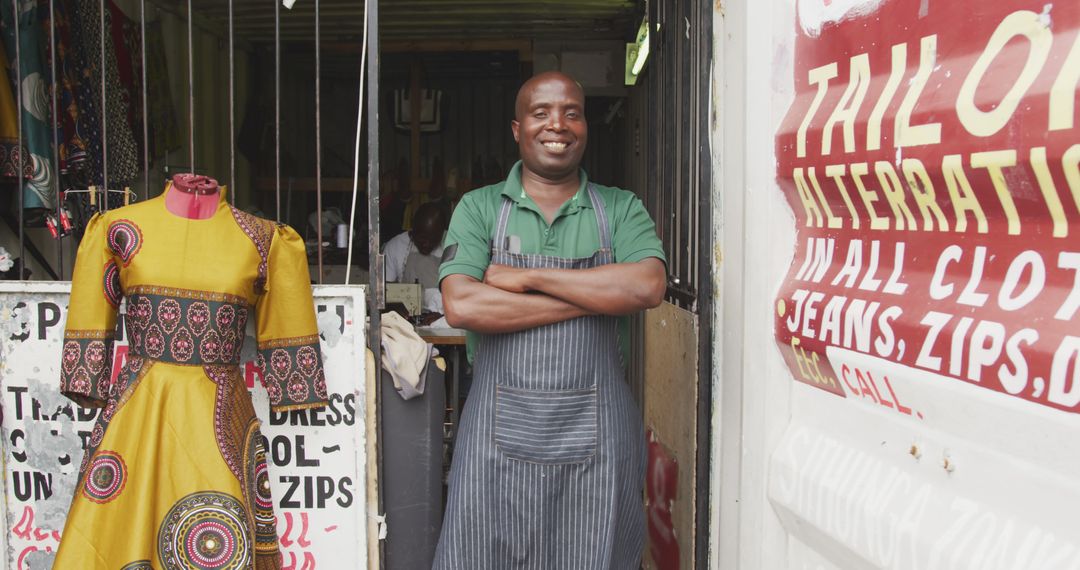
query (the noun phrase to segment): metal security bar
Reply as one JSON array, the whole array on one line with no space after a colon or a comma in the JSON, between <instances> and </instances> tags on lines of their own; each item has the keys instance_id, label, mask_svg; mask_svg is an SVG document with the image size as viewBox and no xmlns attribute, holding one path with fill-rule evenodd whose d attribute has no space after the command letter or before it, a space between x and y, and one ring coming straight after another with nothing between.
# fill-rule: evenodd
<instances>
[{"instance_id":1,"label":"metal security bar","mask_svg":"<svg viewBox=\"0 0 1080 570\"><path fill-rule=\"evenodd\" d=\"M140 0L140 16L141 74L141 91L143 115L143 160L144 188L143 199L149 199L150 177L150 171L149 145L145 143L149 138L148 103L146 41L146 0Z\"/></svg>"},{"instance_id":2,"label":"metal security bar","mask_svg":"<svg viewBox=\"0 0 1080 570\"><path fill-rule=\"evenodd\" d=\"M108 169L109 162L108 147L108 124L107 73L105 21L105 0L100 0L99 5L99 17L100 27L99 31L100 47L100 68L101 102L100 108L101 126L102 166L103 185L105 189L105 200L103 200L104 211L109 210L108 199L109 180Z\"/></svg>"},{"instance_id":3,"label":"metal security bar","mask_svg":"<svg viewBox=\"0 0 1080 570\"><path fill-rule=\"evenodd\" d=\"M255 168L248 156L243 177L237 148L242 106L255 95L240 85L238 73L253 74L255 52L262 48L272 52L273 115L272 132L272 163L265 161L273 187L252 198L269 197L268 217L299 226L289 215L296 175L283 146L296 140L283 140L283 124L295 119L285 101L297 83L283 60L302 42L314 48L314 77L313 140L303 145L314 150L314 193L298 195L301 200L311 197L316 213L325 207L323 110L324 82L323 0L299 0L284 13L281 0L142 0L123 2L131 14L124 14L115 0L51 0L35 3L39 13L27 21L19 19L27 9L26 0L1 0L5 5L5 25L14 37L8 54L16 62L9 79L21 86L26 78L24 65L27 26L34 26L45 56L40 71L45 78L48 151L29 156L24 89L12 89L16 105L12 162L18 175L8 180L17 195L16 211L3 217L18 237L18 263L28 265L28 253L47 279L68 279L81 228L93 212L110 210L135 197L145 201L160 192L166 178L176 172L196 172L218 178L229 188L228 198L237 208ZM166 78L176 107L171 119L184 133L156 146L161 140L155 85L164 72L152 67L164 61L161 31L167 19L180 43L169 43L168 62L184 71ZM378 258L378 150L377 123L372 121L367 158L371 222L368 258ZM365 32L377 29L378 22L366 17L364 26L352 25L354 36L343 35L350 25L339 18L343 8L363 15L367 1L355 3L332 2L334 54L340 61L344 42L358 42ZM45 213L27 211L31 170L37 168L48 176L48 194L53 197ZM78 121L77 112L97 125L85 133L85 152L75 161L67 145L72 135L66 121ZM312 255L314 281L321 282L324 271L324 224L316 222L310 235L317 243ZM132 55L132 74L118 84L115 34L123 25L125 57ZM34 229L37 216L46 216L58 233L51 242ZM82 108L75 110L67 82L77 66ZM369 104L358 112L378 112L378 77L368 83ZM74 18L93 31L75 40L70 29ZM262 27L252 27L249 22L273 19L273 35L260 35ZM205 83L221 82L224 96L208 97ZM377 58L353 67L358 76L378 67ZM121 131L142 148L116 146ZM117 116L125 109L130 115L129 126L117 126ZM206 139L220 141L215 155L205 146ZM287 45L281 36L285 19L291 32ZM51 260L41 253L51 247L56 251ZM117 168L128 151L128 168ZM71 222L73 236L66 236L65 224ZM308 35L294 33L307 24ZM314 19L301 24L314 11ZM73 50L75 43L88 49ZM217 41L219 50L207 47ZM116 106L123 97L123 110Z\"/></svg>"},{"instance_id":4,"label":"metal security bar","mask_svg":"<svg viewBox=\"0 0 1080 570\"><path fill-rule=\"evenodd\" d=\"M49 0L50 27L49 31L50 75L51 84L56 86L56 59L55 0ZM51 89L50 94L50 112L53 117L58 116L58 110L56 89ZM53 173L59 173L59 145L53 144L52 150ZM60 274L58 277L62 279L64 270L64 256L62 247L57 247L57 268ZM59 176L53 176L53 192L58 198L61 192ZM52 133L54 141L59 140L59 131L57 121L52 121ZM61 201L57 198L55 212L59 220L63 214ZM21 116L21 106L18 112ZM24 276L20 275L20 280Z\"/></svg>"},{"instance_id":5,"label":"metal security bar","mask_svg":"<svg viewBox=\"0 0 1080 570\"><path fill-rule=\"evenodd\" d=\"M647 202L668 255L669 285L668 292L670 301L697 314L702 314L703 296L709 287L707 265L703 267L703 251L707 256L710 158L703 150L708 148L708 81L711 56L711 13L696 2L657 0L650 3L649 15L652 59L648 80L649 102L648 119L652 142L649 146L648 173L650 192Z\"/></svg>"},{"instance_id":6,"label":"metal security bar","mask_svg":"<svg viewBox=\"0 0 1080 570\"><path fill-rule=\"evenodd\" d=\"M18 181L18 233L20 245L20 261L19 276L20 280L25 278L24 266L26 249L25 245L24 188L25 156L23 150L23 105L22 88L16 88L17 113L17 145L18 159L16 163L16 174ZM22 79L21 36L19 18L20 13L18 0L12 0L12 5L15 33L15 62L16 86L22 86Z\"/></svg>"},{"instance_id":7,"label":"metal security bar","mask_svg":"<svg viewBox=\"0 0 1080 570\"><path fill-rule=\"evenodd\" d=\"M708 504L709 485L704 475L709 472L711 386L712 332L711 328L712 298L711 158L709 140L709 85L712 51L712 3L674 0L649 0L649 20L652 52L648 82L648 124L652 139L648 145L647 177L651 191L646 201L653 215L669 261L668 300L698 315L697 440L696 472L699 476L697 485L694 557L696 568L708 564L709 510L699 506Z\"/></svg>"}]
</instances>

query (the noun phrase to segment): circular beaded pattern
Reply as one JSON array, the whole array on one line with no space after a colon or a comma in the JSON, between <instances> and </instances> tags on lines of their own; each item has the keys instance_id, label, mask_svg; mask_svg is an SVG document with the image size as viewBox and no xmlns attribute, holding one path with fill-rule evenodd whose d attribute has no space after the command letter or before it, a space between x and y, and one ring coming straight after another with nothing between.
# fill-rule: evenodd
<instances>
[{"instance_id":1,"label":"circular beaded pattern","mask_svg":"<svg viewBox=\"0 0 1080 570\"><path fill-rule=\"evenodd\" d=\"M251 561L251 545L244 508L238 500L226 494L208 491L192 493L176 503L165 517L158 533L158 554L165 568L174 569L227 570L249 568Z\"/></svg>"},{"instance_id":2,"label":"circular beaded pattern","mask_svg":"<svg viewBox=\"0 0 1080 570\"><path fill-rule=\"evenodd\" d=\"M277 537L272 498L263 437L258 428L258 421L253 419L248 429L246 440L245 492L247 496L250 511L253 515L255 526L255 551L260 554L264 552L277 549Z\"/></svg>"},{"instance_id":3,"label":"circular beaded pattern","mask_svg":"<svg viewBox=\"0 0 1080 570\"><path fill-rule=\"evenodd\" d=\"M97 452L92 459L83 489L83 494L90 500L97 503L105 503L114 499L122 492L127 481L127 468L121 456L117 452L101 450Z\"/></svg>"}]
</instances>

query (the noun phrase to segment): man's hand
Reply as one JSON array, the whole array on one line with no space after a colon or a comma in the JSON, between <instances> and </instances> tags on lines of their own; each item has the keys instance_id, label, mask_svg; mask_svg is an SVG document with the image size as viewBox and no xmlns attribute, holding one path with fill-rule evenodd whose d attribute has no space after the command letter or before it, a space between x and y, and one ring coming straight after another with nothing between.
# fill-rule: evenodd
<instances>
[{"instance_id":1,"label":"man's hand","mask_svg":"<svg viewBox=\"0 0 1080 570\"><path fill-rule=\"evenodd\" d=\"M509 266L492 264L488 266L484 276L484 283L488 285L508 292L517 293L526 293L532 290L528 283L529 269L515 268Z\"/></svg>"}]
</instances>

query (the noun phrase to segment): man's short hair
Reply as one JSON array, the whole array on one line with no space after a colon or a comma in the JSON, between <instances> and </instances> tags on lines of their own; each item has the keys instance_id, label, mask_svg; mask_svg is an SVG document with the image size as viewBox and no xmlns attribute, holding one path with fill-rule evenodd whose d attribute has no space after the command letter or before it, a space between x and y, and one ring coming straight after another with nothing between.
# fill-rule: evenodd
<instances>
[{"instance_id":1,"label":"man's short hair","mask_svg":"<svg viewBox=\"0 0 1080 570\"><path fill-rule=\"evenodd\" d=\"M445 229L448 222L443 208L434 202L426 202L418 207L414 213L411 225L415 228L426 222L434 224Z\"/></svg>"}]
</instances>

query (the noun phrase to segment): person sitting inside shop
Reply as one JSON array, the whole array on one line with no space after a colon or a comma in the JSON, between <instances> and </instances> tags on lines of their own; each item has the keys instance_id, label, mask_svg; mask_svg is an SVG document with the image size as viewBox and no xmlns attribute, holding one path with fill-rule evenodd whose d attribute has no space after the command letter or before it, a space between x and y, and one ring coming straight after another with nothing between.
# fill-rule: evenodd
<instances>
[{"instance_id":1,"label":"person sitting inside shop","mask_svg":"<svg viewBox=\"0 0 1080 570\"><path fill-rule=\"evenodd\" d=\"M402 233L389 240L384 247L386 282L411 283L419 283L423 291L423 313L434 315L443 313L442 299L438 287L438 275L441 257L443 252L442 242L447 228L447 222L444 210L435 203L428 202L418 207L412 218L412 229Z\"/></svg>"}]
</instances>

